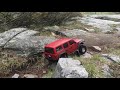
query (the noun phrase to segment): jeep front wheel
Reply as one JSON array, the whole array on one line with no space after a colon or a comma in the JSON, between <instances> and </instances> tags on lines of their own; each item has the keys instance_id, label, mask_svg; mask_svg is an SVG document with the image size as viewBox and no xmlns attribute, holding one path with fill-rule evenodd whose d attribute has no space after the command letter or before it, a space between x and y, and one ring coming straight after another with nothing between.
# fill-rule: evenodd
<instances>
[{"instance_id":1,"label":"jeep front wheel","mask_svg":"<svg viewBox=\"0 0 120 90\"><path fill-rule=\"evenodd\" d=\"M85 45L80 45L79 48L79 52L81 55L86 53L87 49Z\"/></svg>"}]
</instances>

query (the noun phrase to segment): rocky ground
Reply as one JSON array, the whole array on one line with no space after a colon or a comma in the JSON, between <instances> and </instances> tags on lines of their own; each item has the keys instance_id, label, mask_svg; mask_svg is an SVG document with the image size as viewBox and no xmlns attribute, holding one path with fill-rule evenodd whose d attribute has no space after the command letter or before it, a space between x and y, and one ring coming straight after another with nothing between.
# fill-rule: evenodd
<instances>
[{"instance_id":1,"label":"rocky ground","mask_svg":"<svg viewBox=\"0 0 120 90\"><path fill-rule=\"evenodd\" d=\"M1 49L0 56L1 54L0 67L0 77L8 77L19 78L17 77L26 78L51 78L54 72L55 74L58 67L60 68L61 62L48 65L48 62L43 58L41 54L44 50L44 45L62 37L78 38L86 40L85 41L85 45L86 45L88 49L87 53L82 56L78 57L74 55L69 56L69 59L70 58L80 61L81 65L77 67L74 68L63 68L62 73L63 73L61 77L66 78L73 77L74 74L76 75L77 74L73 72L75 68L76 68L76 72L78 73L76 77L81 77L84 75L83 77L94 78L115 78L120 77L119 72L120 52L120 26L119 28L120 22L120 15L88 15L90 16L78 17L72 18L71 21L67 22L60 26L53 26L45 27L39 32L35 30L30 30L26 28L17 28L4 32L0 34L0 47L5 49ZM81 75L82 71L79 70L83 70L85 73ZM82 67L86 69L84 71ZM72 76L70 73L73 73Z\"/></svg>"}]
</instances>

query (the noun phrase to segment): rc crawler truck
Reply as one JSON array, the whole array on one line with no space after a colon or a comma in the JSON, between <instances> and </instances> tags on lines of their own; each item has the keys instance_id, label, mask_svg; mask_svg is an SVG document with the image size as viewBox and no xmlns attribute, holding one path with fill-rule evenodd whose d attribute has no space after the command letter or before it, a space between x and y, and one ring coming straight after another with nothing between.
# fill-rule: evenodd
<instances>
[{"instance_id":1,"label":"rc crawler truck","mask_svg":"<svg viewBox=\"0 0 120 90\"><path fill-rule=\"evenodd\" d=\"M85 54L85 53L87 50L86 46L84 44L84 40L82 39L77 39L67 38L63 38L61 39L60 39L50 43L50 44L45 45L44 57L48 60L51 61L58 61L60 57L61 58L63 57L66 58L68 57L68 55L73 54L75 54L79 56L83 54Z\"/></svg>"}]
</instances>

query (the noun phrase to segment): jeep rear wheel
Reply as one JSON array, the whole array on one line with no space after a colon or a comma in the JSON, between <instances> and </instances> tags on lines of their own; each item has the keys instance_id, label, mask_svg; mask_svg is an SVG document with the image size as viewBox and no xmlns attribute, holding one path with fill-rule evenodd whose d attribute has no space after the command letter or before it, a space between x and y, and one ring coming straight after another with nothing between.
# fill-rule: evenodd
<instances>
[{"instance_id":1,"label":"jeep rear wheel","mask_svg":"<svg viewBox=\"0 0 120 90\"><path fill-rule=\"evenodd\" d=\"M80 54L78 50L75 52L75 55L80 56Z\"/></svg>"},{"instance_id":2,"label":"jeep rear wheel","mask_svg":"<svg viewBox=\"0 0 120 90\"><path fill-rule=\"evenodd\" d=\"M80 45L79 48L79 52L81 55L86 53L87 49L85 45Z\"/></svg>"}]
</instances>

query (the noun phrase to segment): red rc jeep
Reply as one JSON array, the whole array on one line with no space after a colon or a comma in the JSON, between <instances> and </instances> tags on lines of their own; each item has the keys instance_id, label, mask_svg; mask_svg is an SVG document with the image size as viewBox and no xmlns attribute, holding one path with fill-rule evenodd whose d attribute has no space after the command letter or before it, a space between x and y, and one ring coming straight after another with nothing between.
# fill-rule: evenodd
<instances>
[{"instance_id":1,"label":"red rc jeep","mask_svg":"<svg viewBox=\"0 0 120 90\"><path fill-rule=\"evenodd\" d=\"M64 57L68 57L68 55L74 53L79 56L80 55L84 54L87 50L86 46L84 44L84 40L80 39L73 39L67 38L63 38L58 40L57 40L51 43L46 45L45 48L44 55L46 59L54 61L55 60L59 60L59 58Z\"/></svg>"}]
</instances>

